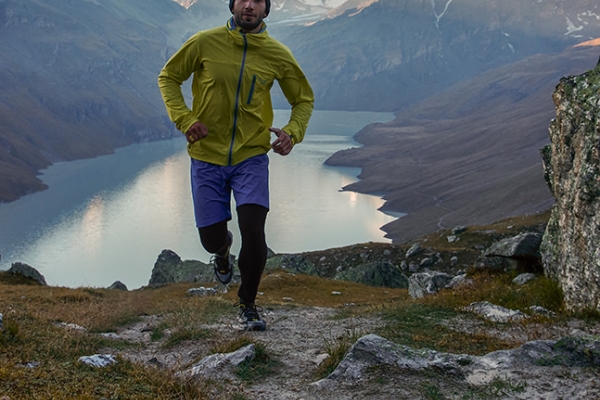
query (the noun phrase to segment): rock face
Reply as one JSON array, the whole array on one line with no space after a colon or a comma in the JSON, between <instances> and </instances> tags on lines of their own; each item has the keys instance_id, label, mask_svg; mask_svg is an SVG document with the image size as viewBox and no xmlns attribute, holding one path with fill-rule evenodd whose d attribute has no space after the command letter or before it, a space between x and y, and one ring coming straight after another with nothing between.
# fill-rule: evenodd
<instances>
[{"instance_id":1,"label":"rock face","mask_svg":"<svg viewBox=\"0 0 600 400\"><path fill-rule=\"evenodd\" d=\"M545 177L552 193L556 200L547 228L542 241L541 250L545 275L558 279L563 291L566 306L571 310L588 309L600 309L600 126L600 61L596 68L582 75L562 78L555 91L553 97L556 108L556 118L551 122L549 130L551 144L542 149Z\"/></svg>"},{"instance_id":2,"label":"rock face","mask_svg":"<svg viewBox=\"0 0 600 400\"><path fill-rule=\"evenodd\" d=\"M20 275L31 279L39 284L43 286L47 286L46 280L42 274L34 268L24 263L17 262L12 264L12 265L8 272L16 275Z\"/></svg>"},{"instance_id":3,"label":"rock face","mask_svg":"<svg viewBox=\"0 0 600 400\"><path fill-rule=\"evenodd\" d=\"M214 282L214 273L212 267L199 261L191 260L184 261L173 251L166 249L159 255L152 271L151 277L149 281L149 285L153 285L173 283L190 282Z\"/></svg>"}]
</instances>

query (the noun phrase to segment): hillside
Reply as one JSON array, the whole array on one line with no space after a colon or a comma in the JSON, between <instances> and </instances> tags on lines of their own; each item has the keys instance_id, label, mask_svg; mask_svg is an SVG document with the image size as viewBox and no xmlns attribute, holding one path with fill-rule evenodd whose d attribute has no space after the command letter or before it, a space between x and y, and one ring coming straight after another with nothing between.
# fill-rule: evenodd
<instances>
[{"instance_id":1,"label":"hillside","mask_svg":"<svg viewBox=\"0 0 600 400\"><path fill-rule=\"evenodd\" d=\"M358 136L365 145L364 149L336 154L329 163L363 167L362 180L347 189L386 195L385 211L409 212L409 216L384 228L395 241L457 223L486 222L505 216L536 211L550 205L537 165L536 146L546 143L544 132L553 113L549 100L552 87L563 74L582 72L594 64L582 55L562 56L564 49L600 35L599 4L590 0L523 2L516 0L455 0L447 3L408 0L350 1L293 0L273 3L273 11L268 20L270 33L287 44L299 60L315 90L317 108L355 110L399 111L397 122L386 125L385 146L373 139L381 133L371 126ZM3 0L0 4L0 33L7 45L0 48L0 86L0 202L11 201L45 187L38 177L39 171L52 163L105 154L132 143L171 137L177 134L167 118L156 84L156 75L166 60L191 33L223 23L230 14L224 1L185 2L187 9L170 0L44 1ZM529 132L523 145L514 145L517 132ZM308 25L299 23L304 14L321 19ZM276 106L285 107L280 94L274 96ZM497 165L506 165L508 174L502 175ZM407 143L405 131L413 136Z\"/></svg>"},{"instance_id":2,"label":"hillside","mask_svg":"<svg viewBox=\"0 0 600 400\"><path fill-rule=\"evenodd\" d=\"M146 399L157 398L200 399L345 399L420 398L523 399L559 396L572 399L598 395L597 336L600 331L597 315L572 315L564 312L557 285L540 276L523 286L512 281L519 271L476 267L473 257L497 239L522 232L543 230L548 214L504 220L489 226L469 226L453 244L446 240L448 232L413 239L425 247L425 254L441 254L445 266L451 253L461 261L455 268L467 268L471 284L422 299L409 298L406 289L381 288L275 270L265 273L259 298L268 327L266 332L242 332L235 322L235 284L213 296L190 296L187 291L203 284L184 283L147 287L133 291L39 286L23 278L0 271L0 327L0 395L15 400L37 398L65 399L74 397ZM386 362L394 355L392 347L379 356L379 363L367 368L349 358L351 347L368 334L377 334L402 349L406 355L405 366ZM317 262L342 256L355 260L405 254L410 245L362 244L303 255ZM469 303L485 301L526 313L526 320L499 323L489 321L464 309ZM567 352L527 365L527 358L534 359L544 343L555 343ZM254 357L235 365L218 361L250 344L255 348ZM103 367L84 365L80 358L92 356L116 362ZM336 379L330 373L343 365L353 371L355 378ZM191 377L194 368L209 361L217 367ZM437 360L432 366L420 365L428 351L435 351ZM553 316L537 316L528 308L535 305L551 311ZM363 349L365 366L375 359L368 349ZM458 355L462 365L452 367L448 360ZM515 356L522 364L502 365ZM483 366L478 357L496 360ZM522 345L529 346L529 354L519 350ZM584 352L579 344L590 343ZM213 287L215 283L207 282L202 287Z\"/></svg>"},{"instance_id":3,"label":"hillside","mask_svg":"<svg viewBox=\"0 0 600 400\"><path fill-rule=\"evenodd\" d=\"M572 48L557 55L537 55L516 63L494 69L458 84L414 107L397 113L394 121L384 124L374 124L365 128L354 137L363 147L338 152L327 160L326 164L362 167L359 181L348 186L344 189L366 193L383 194L386 201L383 210L409 214L383 227L388 237L400 243L412 237L458 225L485 224L505 217L539 212L550 207L553 200L543 176L542 163L538 150L549 142L548 126L555 113L552 97L553 89L562 76L580 74L594 67L598 59L600 48L591 45Z\"/></svg>"},{"instance_id":4,"label":"hillside","mask_svg":"<svg viewBox=\"0 0 600 400\"><path fill-rule=\"evenodd\" d=\"M592 0L553 1L489 0L420 1L410 0L380 0L361 2L358 8L348 10L332 19L324 19L311 26L275 32L279 37L292 48L315 90L317 109L349 110L397 111L411 106L457 83L499 66L511 64L537 54L556 54L571 46L600 36L600 4Z\"/></svg>"}]
</instances>

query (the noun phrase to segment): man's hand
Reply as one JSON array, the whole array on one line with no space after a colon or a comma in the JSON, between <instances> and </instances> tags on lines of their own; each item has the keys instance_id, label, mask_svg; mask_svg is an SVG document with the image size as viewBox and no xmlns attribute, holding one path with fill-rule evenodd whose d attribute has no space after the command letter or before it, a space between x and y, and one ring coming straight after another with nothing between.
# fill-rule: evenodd
<instances>
[{"instance_id":1,"label":"man's hand","mask_svg":"<svg viewBox=\"0 0 600 400\"><path fill-rule=\"evenodd\" d=\"M271 145L274 152L284 156L290 153L294 145L291 138L289 134L280 129L272 127L268 130L272 132L278 137Z\"/></svg>"},{"instance_id":2,"label":"man's hand","mask_svg":"<svg viewBox=\"0 0 600 400\"><path fill-rule=\"evenodd\" d=\"M188 130L185 134L187 141L190 143L200 140L204 138L208 135L208 130L207 126L200 122L195 122Z\"/></svg>"}]
</instances>

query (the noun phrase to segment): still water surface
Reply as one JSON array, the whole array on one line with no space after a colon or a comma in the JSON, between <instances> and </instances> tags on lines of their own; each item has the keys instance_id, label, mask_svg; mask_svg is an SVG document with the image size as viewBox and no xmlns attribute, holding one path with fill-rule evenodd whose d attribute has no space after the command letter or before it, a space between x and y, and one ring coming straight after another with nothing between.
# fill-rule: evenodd
<instances>
[{"instance_id":1,"label":"still water surface","mask_svg":"<svg viewBox=\"0 0 600 400\"><path fill-rule=\"evenodd\" d=\"M24 262L39 270L50 285L73 287L106 287L118 279L133 290L147 284L157 257L163 249L171 249L183 258L208 262L210 256L200 246L194 222L189 185L189 162L183 137L167 141L139 144L116 150L115 154L97 158L57 164L44 171L43 180L51 189L27 196L13 203L0 204L0 269L9 269L12 262ZM269 247L279 253L292 253L325 249L372 241L386 242L380 227L396 218L376 210L384 203L379 197L339 191L344 186L355 181L360 170L356 168L334 168L323 165L324 160L338 150L357 146L351 136L370 122L385 122L394 118L391 113L315 111L305 139L288 157L270 153L271 210L267 220L267 239ZM234 234L233 254L240 250L235 216L230 226ZM287 119L288 112L276 111L275 126L282 126Z\"/></svg>"}]
</instances>

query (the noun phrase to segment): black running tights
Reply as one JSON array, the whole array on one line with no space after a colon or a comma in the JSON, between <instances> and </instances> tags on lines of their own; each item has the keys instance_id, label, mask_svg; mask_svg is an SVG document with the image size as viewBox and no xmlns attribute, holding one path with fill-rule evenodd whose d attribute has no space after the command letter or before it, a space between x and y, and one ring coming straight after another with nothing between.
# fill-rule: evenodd
<instances>
[{"instance_id":1,"label":"black running tights","mask_svg":"<svg viewBox=\"0 0 600 400\"><path fill-rule=\"evenodd\" d=\"M268 209L262 206L253 204L247 204L237 207L238 222L241 236L241 249L238 258L238 264L242 281L238 294L240 301L246 304L254 303L266 261L267 248L264 230ZM227 242L227 221L222 221L212 225L198 229L201 242L206 251L212 254L222 253L226 250Z\"/></svg>"}]
</instances>

